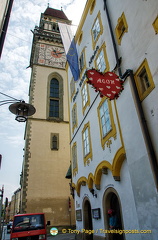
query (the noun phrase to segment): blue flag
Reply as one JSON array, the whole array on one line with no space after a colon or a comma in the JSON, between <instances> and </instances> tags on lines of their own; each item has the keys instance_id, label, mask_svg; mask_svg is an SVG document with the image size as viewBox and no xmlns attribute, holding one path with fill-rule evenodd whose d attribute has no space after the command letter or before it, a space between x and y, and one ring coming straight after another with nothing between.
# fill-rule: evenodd
<instances>
[{"instance_id":1,"label":"blue flag","mask_svg":"<svg viewBox=\"0 0 158 240\"><path fill-rule=\"evenodd\" d=\"M75 40L73 39L70 46L69 50L67 54L67 60L69 64L72 74L74 78L74 81L77 81L79 78L80 73L79 69L78 56L76 47Z\"/></svg>"}]
</instances>

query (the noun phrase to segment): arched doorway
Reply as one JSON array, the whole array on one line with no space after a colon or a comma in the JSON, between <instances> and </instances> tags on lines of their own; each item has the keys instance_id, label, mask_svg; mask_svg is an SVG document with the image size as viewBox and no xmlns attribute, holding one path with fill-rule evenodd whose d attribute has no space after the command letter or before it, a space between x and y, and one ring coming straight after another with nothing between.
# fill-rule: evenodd
<instances>
[{"instance_id":1,"label":"arched doorway","mask_svg":"<svg viewBox=\"0 0 158 240\"><path fill-rule=\"evenodd\" d=\"M83 208L84 212L83 210L84 224L84 229L89 230L93 230L92 215L91 207L90 203L88 199L85 199ZM93 240L93 234L84 234L84 239L87 240Z\"/></svg>"},{"instance_id":2,"label":"arched doorway","mask_svg":"<svg viewBox=\"0 0 158 240\"><path fill-rule=\"evenodd\" d=\"M123 225L122 214L121 206L119 197L116 191L112 188L108 188L105 193L104 195L103 202L104 216L105 222L105 229L109 230L109 217L107 213L108 213L108 209L113 209L117 217L118 221L118 229L124 229ZM109 233L108 235L107 233L107 239L110 240L125 240L125 238L124 234L113 234Z\"/></svg>"}]
</instances>

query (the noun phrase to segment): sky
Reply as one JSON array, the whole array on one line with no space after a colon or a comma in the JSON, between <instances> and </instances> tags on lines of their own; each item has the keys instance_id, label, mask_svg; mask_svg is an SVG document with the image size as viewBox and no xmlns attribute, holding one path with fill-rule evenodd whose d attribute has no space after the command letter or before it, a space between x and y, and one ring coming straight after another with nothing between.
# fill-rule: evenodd
<instances>
[{"instance_id":1,"label":"sky","mask_svg":"<svg viewBox=\"0 0 158 240\"><path fill-rule=\"evenodd\" d=\"M60 9L62 8L68 19L72 21L73 26L72 30L74 35L81 17L86 1L87 0L21 0L14 0L8 28L0 62L0 92L20 100L24 100L28 104L28 97L31 69L26 67L29 66L30 57L33 35L31 31L35 29L35 25L39 26L40 16L46 9L49 2L49 7L61 10ZM0 153L2 156L2 160L0 172L0 190L4 185L4 194L3 201L5 201L6 196L10 200L15 191L20 187L20 176L22 168L24 143L25 123L20 123L15 120L15 115L8 110L9 104L7 104L0 107ZM0 101L10 99L0 93L0 95Z\"/></svg>"}]
</instances>

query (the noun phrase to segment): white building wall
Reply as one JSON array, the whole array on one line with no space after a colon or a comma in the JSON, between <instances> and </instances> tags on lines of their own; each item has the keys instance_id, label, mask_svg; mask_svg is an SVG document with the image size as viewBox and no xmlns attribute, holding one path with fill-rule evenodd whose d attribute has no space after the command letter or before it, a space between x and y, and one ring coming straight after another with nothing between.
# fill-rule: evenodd
<instances>
[{"instance_id":1,"label":"white building wall","mask_svg":"<svg viewBox=\"0 0 158 240\"><path fill-rule=\"evenodd\" d=\"M122 136L126 154L126 158L121 166L120 181L115 181L109 169L107 175L102 174L100 186L100 191L94 188L98 198L93 197L89 190L87 185L80 188L80 196L75 192L76 209L83 209L83 203L85 198L89 199L92 209L97 208L101 208L101 219L96 220L92 219L93 225L93 229L106 229L104 198L107 189L112 188L117 192L121 203L123 226L125 230L152 230L151 234L126 234L123 239L130 240L134 239L139 240L157 240L158 201L157 190L155 184L141 125L131 85L131 80L128 76L124 84L124 89L120 96L116 101L118 120L116 112L114 101L111 101L117 133L116 139L112 139L112 143L109 148L102 149L100 139L100 132L98 120L97 108L101 99L99 95L83 122L83 119L89 109L89 106L86 110L84 116L82 112L81 81L75 83L77 92L75 101L70 101L70 122L71 120L71 110L74 104L77 103L77 111L78 127L82 124L75 136L71 133L71 147L76 140L77 144L78 172L73 177L73 182L76 186L78 180L82 177L88 178L89 173L94 174L99 163L105 160L112 164L116 152L122 145L120 133ZM155 87L152 91L142 102L143 108L157 157L158 157L158 129L157 125L158 113L158 109L156 99L158 92L157 87L158 81L158 72L156 51L158 43L158 38L154 31L152 24L157 16L158 4L157 0L148 1L112 0L106 0L112 22L113 32L117 24L118 19L124 11L128 26L128 32L124 34L120 45L117 45L119 55L122 59L121 69L123 74L128 69L136 71L145 58L147 59L155 85ZM104 4L102 0L97 0L92 16L88 13L82 28L83 37L80 45L77 45L78 55L80 55L84 47L85 47L87 69L94 67L94 61L89 65L90 59L94 53L94 49L92 49L92 43L90 30L99 11L100 11L104 31L100 37L96 45L100 47L105 40L107 54L111 72L116 64L106 13L103 8ZM84 124L90 121L90 127L92 146L92 160L89 165L84 166L83 158L82 137L82 132ZM90 100L90 107L93 102L97 95L93 88L89 84ZM76 227L80 230L84 228L84 221L76 221ZM68 72L69 85L72 78L70 68ZM106 236L99 231L93 235L105 237ZM119 130L119 123L121 128L121 133Z\"/></svg>"},{"instance_id":2,"label":"white building wall","mask_svg":"<svg viewBox=\"0 0 158 240\"><path fill-rule=\"evenodd\" d=\"M5 16L7 9L9 1L8 0L4 0L0 2L0 34L1 36L1 32L4 22Z\"/></svg>"}]
</instances>

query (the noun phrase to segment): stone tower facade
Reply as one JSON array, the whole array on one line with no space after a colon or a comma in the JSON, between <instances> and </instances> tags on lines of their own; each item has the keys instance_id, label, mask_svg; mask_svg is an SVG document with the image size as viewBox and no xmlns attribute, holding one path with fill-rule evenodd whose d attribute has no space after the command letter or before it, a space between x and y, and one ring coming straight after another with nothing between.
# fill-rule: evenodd
<instances>
[{"instance_id":1,"label":"stone tower facade","mask_svg":"<svg viewBox=\"0 0 158 240\"><path fill-rule=\"evenodd\" d=\"M74 213L70 208L70 195L69 182L65 177L70 164L69 129L68 99L67 86L67 77L65 67L66 57L59 28L58 22L70 25L71 21L66 16L62 10L58 10L48 7L45 12L41 14L39 27L36 26L33 33L33 39L30 64L32 70L31 75L29 94L31 104L33 104L36 109L36 113L28 119L25 134L25 146L23 168L21 178L22 193L21 206L21 212L44 212L47 220L51 221L51 226L61 226L72 225L74 222Z\"/></svg>"}]
</instances>

